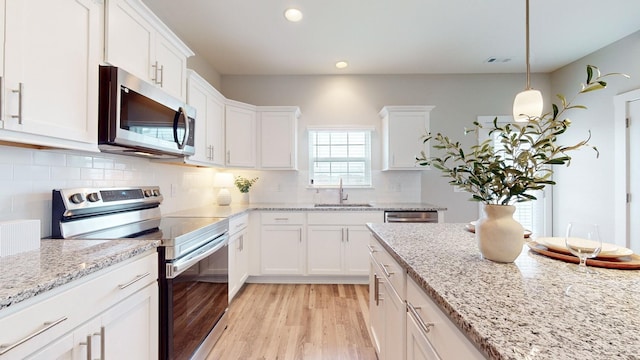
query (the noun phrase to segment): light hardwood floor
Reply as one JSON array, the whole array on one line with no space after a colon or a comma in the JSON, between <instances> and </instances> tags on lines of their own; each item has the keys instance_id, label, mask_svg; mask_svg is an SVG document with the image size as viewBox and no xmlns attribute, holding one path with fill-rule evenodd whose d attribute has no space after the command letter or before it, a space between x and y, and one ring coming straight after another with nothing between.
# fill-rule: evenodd
<instances>
[{"instance_id":1,"label":"light hardwood floor","mask_svg":"<svg viewBox=\"0 0 640 360\"><path fill-rule=\"evenodd\" d=\"M318 360L357 359L376 360L375 351L371 343L368 330L368 285L276 284L247 284L229 307L229 325L206 360L222 359L226 360L243 359L286 360L291 359Z\"/></svg>"}]
</instances>

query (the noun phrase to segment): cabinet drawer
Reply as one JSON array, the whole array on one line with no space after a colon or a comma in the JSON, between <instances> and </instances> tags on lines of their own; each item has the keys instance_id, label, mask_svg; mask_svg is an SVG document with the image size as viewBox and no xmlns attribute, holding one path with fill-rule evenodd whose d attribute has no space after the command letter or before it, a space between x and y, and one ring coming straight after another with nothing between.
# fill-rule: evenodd
<instances>
[{"instance_id":1,"label":"cabinet drawer","mask_svg":"<svg viewBox=\"0 0 640 360\"><path fill-rule=\"evenodd\" d=\"M113 266L61 287L28 300L31 306L21 306L16 310L10 308L0 313L0 344L11 345L24 339L31 338L5 353L10 358L22 358L76 327L80 324L119 301L157 280L157 253L154 252L139 259ZM48 329L39 333L43 329Z\"/></svg>"},{"instance_id":2,"label":"cabinet drawer","mask_svg":"<svg viewBox=\"0 0 640 360\"><path fill-rule=\"evenodd\" d=\"M442 359L486 359L448 317L445 313L441 311L436 303L417 285L413 279L409 278L407 282L407 299L408 315L413 316L413 312L409 309L412 305L420 319L415 319L417 324L421 321L429 327L429 332L422 331L424 336Z\"/></svg>"},{"instance_id":3,"label":"cabinet drawer","mask_svg":"<svg viewBox=\"0 0 640 360\"><path fill-rule=\"evenodd\" d=\"M383 212L369 211L356 212L354 211L345 212L327 211L320 212L308 212L308 224L329 225L363 225L368 222L375 223L380 223L384 222L384 216Z\"/></svg>"},{"instance_id":4,"label":"cabinet drawer","mask_svg":"<svg viewBox=\"0 0 640 360\"><path fill-rule=\"evenodd\" d=\"M249 215L246 213L236 216L233 217L229 219L229 231L231 235L232 235L240 231L248 226L249 219Z\"/></svg>"},{"instance_id":5,"label":"cabinet drawer","mask_svg":"<svg viewBox=\"0 0 640 360\"><path fill-rule=\"evenodd\" d=\"M292 224L301 225L305 223L305 213L295 212L263 212L261 215L261 222L264 226L266 224L281 225Z\"/></svg>"}]
</instances>

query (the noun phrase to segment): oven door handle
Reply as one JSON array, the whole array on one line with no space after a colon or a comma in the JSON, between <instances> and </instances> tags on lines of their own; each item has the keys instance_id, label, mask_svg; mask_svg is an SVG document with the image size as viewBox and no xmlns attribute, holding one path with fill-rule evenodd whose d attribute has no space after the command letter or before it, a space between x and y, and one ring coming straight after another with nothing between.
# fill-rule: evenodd
<instances>
[{"instance_id":1,"label":"oven door handle","mask_svg":"<svg viewBox=\"0 0 640 360\"><path fill-rule=\"evenodd\" d=\"M188 255L184 258L177 261L171 264L167 264L167 269L166 278L171 279L176 277L189 268L203 259L211 255L222 248L228 245L228 235L223 235L222 240L210 243L203 246L199 249Z\"/></svg>"}]
</instances>

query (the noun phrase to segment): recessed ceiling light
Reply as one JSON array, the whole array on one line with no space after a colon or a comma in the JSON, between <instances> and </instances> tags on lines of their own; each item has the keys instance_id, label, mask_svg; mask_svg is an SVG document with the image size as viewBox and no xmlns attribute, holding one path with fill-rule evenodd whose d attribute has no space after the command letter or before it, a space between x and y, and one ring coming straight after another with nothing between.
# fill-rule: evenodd
<instances>
[{"instance_id":1,"label":"recessed ceiling light","mask_svg":"<svg viewBox=\"0 0 640 360\"><path fill-rule=\"evenodd\" d=\"M303 13L298 9L294 8L290 8L286 10L285 9L284 15L287 20L291 22L299 22L303 17Z\"/></svg>"},{"instance_id":2,"label":"recessed ceiling light","mask_svg":"<svg viewBox=\"0 0 640 360\"><path fill-rule=\"evenodd\" d=\"M344 61L338 61L337 63L336 61L335 67L339 69L343 69L349 66L348 62Z\"/></svg>"}]
</instances>

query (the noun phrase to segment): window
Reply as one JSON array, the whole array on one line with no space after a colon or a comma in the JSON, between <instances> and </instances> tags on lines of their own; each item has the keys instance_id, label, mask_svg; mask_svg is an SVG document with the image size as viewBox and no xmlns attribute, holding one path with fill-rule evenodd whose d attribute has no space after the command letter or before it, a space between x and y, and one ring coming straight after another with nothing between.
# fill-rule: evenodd
<instances>
[{"instance_id":1,"label":"window","mask_svg":"<svg viewBox=\"0 0 640 360\"><path fill-rule=\"evenodd\" d=\"M309 130L309 182L319 186L332 185L338 185L341 178L344 186L371 187L371 152L370 148L371 130L350 130L328 129L326 130Z\"/></svg>"},{"instance_id":2,"label":"window","mask_svg":"<svg viewBox=\"0 0 640 360\"><path fill-rule=\"evenodd\" d=\"M550 233L550 217L551 213L550 204L551 206L550 192L537 190L530 193L538 200L514 203L516 210L513 217L526 229L539 236L544 236ZM487 126L478 132L478 144L489 137L487 128L493 123L494 116L478 116L478 122ZM512 116L498 116L498 123L505 123L513 120ZM496 139L492 139L495 149L498 150L501 145ZM548 190L550 187L546 187Z\"/></svg>"}]
</instances>

